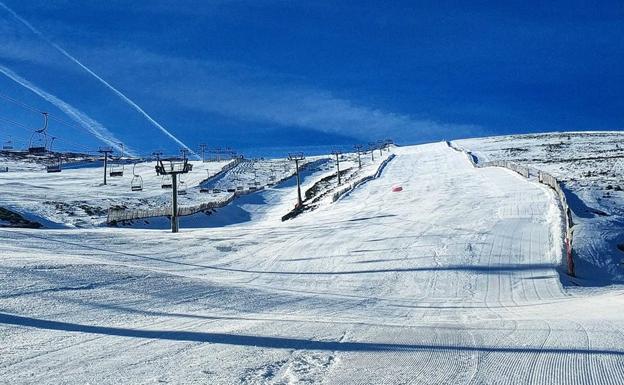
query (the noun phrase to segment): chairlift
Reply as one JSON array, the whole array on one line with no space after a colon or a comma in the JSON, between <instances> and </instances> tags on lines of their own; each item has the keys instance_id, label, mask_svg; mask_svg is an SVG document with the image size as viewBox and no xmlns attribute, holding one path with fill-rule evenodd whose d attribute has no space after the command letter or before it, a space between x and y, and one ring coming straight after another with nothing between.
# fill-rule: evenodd
<instances>
[{"instance_id":1,"label":"chairlift","mask_svg":"<svg viewBox=\"0 0 624 385\"><path fill-rule=\"evenodd\" d=\"M131 181L131 191L136 191L134 192L142 191L143 189L143 181L142 177L135 172L136 163L133 164L132 174L133 172L133 177Z\"/></svg>"},{"instance_id":2,"label":"chairlift","mask_svg":"<svg viewBox=\"0 0 624 385\"><path fill-rule=\"evenodd\" d=\"M166 174L168 175L163 175L161 182L161 188L164 189L170 189L173 187L171 175Z\"/></svg>"},{"instance_id":3,"label":"chairlift","mask_svg":"<svg viewBox=\"0 0 624 385\"><path fill-rule=\"evenodd\" d=\"M178 182L178 195L187 195L186 184L183 180L180 179Z\"/></svg>"},{"instance_id":4,"label":"chairlift","mask_svg":"<svg viewBox=\"0 0 624 385\"><path fill-rule=\"evenodd\" d=\"M123 143L120 143L121 147L121 155L115 160L111 163L109 175L111 177L122 177L124 174L125 165L122 159L123 159L124 151Z\"/></svg>"},{"instance_id":5,"label":"chairlift","mask_svg":"<svg viewBox=\"0 0 624 385\"><path fill-rule=\"evenodd\" d=\"M50 148L49 146L50 154L50 160L46 166L46 169L47 173L56 173L61 172L61 156L59 155L55 158L51 150L52 149L52 145L56 137L52 137L50 143Z\"/></svg>"},{"instance_id":6,"label":"chairlift","mask_svg":"<svg viewBox=\"0 0 624 385\"><path fill-rule=\"evenodd\" d=\"M9 138L3 145L2 150L6 151L10 151L14 149L13 147L13 143L11 139Z\"/></svg>"},{"instance_id":7,"label":"chairlift","mask_svg":"<svg viewBox=\"0 0 624 385\"><path fill-rule=\"evenodd\" d=\"M29 154L43 154L46 152L47 144L47 140L48 112L42 112L44 119L44 123L43 127L34 131L30 138L28 150Z\"/></svg>"},{"instance_id":8,"label":"chairlift","mask_svg":"<svg viewBox=\"0 0 624 385\"><path fill-rule=\"evenodd\" d=\"M62 171L61 166L61 157L59 156L55 159L57 160L52 159L50 163L46 166L46 169L47 173L57 173Z\"/></svg>"},{"instance_id":9,"label":"chairlift","mask_svg":"<svg viewBox=\"0 0 624 385\"><path fill-rule=\"evenodd\" d=\"M122 162L120 162L119 157L118 159L113 161L111 164L109 174L110 177L122 177L124 173L124 169L123 168L124 166Z\"/></svg>"}]
</instances>

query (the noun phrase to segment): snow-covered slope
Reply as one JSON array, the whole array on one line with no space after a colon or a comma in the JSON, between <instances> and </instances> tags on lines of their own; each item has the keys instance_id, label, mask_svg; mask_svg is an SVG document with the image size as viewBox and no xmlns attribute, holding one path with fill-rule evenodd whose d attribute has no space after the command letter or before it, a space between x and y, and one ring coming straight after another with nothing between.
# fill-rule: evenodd
<instances>
[{"instance_id":1,"label":"snow-covered slope","mask_svg":"<svg viewBox=\"0 0 624 385\"><path fill-rule=\"evenodd\" d=\"M614 283L624 284L624 200L624 165L621 160L624 156L624 132L572 132L506 136L456 141L458 144L476 153L481 160L510 160L551 173L564 183L564 191L573 215L573 243L575 252L577 283L585 285L602 285Z\"/></svg>"},{"instance_id":2,"label":"snow-covered slope","mask_svg":"<svg viewBox=\"0 0 624 385\"><path fill-rule=\"evenodd\" d=\"M66 230L0 230L3 255L0 264L0 383L65 383L131 384L156 383L267 384L304 383L347 384L448 383L620 384L624 382L624 292L621 288L565 290L560 283L559 222L552 191L501 168L473 169L464 156L441 143L396 149L397 155L380 178L367 183L339 201L285 222L270 216L224 228L186 230L181 233L110 228ZM392 192L393 185L403 186L403 192Z\"/></svg>"},{"instance_id":3,"label":"snow-covered slope","mask_svg":"<svg viewBox=\"0 0 624 385\"><path fill-rule=\"evenodd\" d=\"M143 162L136 165L134 173L140 176L143 182L143 191L131 191L131 183L133 178L133 165L124 165L123 177L107 177L107 185L103 185L103 168L96 163L89 167L66 169L59 173L46 173L42 167L35 167L28 163L14 163L8 173L0 173L0 206L15 211L35 220L54 224L58 227L89 227L99 225L105 221L107 209L115 206L138 207L158 207L170 201L171 190L161 188L163 178L157 175L154 168L154 162ZM204 163L195 161L193 171L182 178L190 194L181 198L181 204L197 199L195 195L199 193L199 183L222 169L229 161Z\"/></svg>"}]
</instances>

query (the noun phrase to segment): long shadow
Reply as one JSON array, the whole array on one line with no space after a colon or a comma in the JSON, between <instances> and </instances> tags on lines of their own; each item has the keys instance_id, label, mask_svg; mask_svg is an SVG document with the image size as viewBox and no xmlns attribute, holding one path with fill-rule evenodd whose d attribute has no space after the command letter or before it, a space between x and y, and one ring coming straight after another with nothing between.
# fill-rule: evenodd
<instances>
[{"instance_id":1,"label":"long shadow","mask_svg":"<svg viewBox=\"0 0 624 385\"><path fill-rule=\"evenodd\" d=\"M367 274L391 272L408 272L431 271L461 271L490 274L510 274L517 271L524 271L550 269L557 268L557 265L545 263L537 264L481 265L455 265L424 267L392 268L386 269L375 269L344 271L270 271L241 269L218 266L205 265L176 261L153 257L132 253L118 251L87 245L81 243L68 241L45 237L39 235L29 234L29 236L79 247L109 253L177 265L188 266L214 270L244 273L281 275L338 275Z\"/></svg>"},{"instance_id":2,"label":"long shadow","mask_svg":"<svg viewBox=\"0 0 624 385\"><path fill-rule=\"evenodd\" d=\"M593 218L598 215L603 216L609 215L599 210L587 206L579 196L564 186L562 189L566 197L566 200L570 208L577 217L582 218Z\"/></svg>"},{"instance_id":3,"label":"long shadow","mask_svg":"<svg viewBox=\"0 0 624 385\"><path fill-rule=\"evenodd\" d=\"M365 217L360 217L346 220L346 221L351 222L363 221L372 219L385 218L391 217L395 217L398 215L394 214L382 214L384 215L380 215Z\"/></svg>"},{"instance_id":4,"label":"long shadow","mask_svg":"<svg viewBox=\"0 0 624 385\"><path fill-rule=\"evenodd\" d=\"M483 274L510 274L520 271L526 271L550 269L557 269L557 265L546 263L533 264L475 265L458 265L414 267L400 268L375 269L337 271L269 271L233 268L198 264L185 262L175 261L132 253L124 252L98 247L86 245L82 243L61 240L33 234L27 234L32 237L98 251L102 252L148 260L177 265L194 267L212 270L245 273L260 274L283 275L342 275L365 274L383 273L406 272L441 271L462 271Z\"/></svg>"},{"instance_id":5,"label":"long shadow","mask_svg":"<svg viewBox=\"0 0 624 385\"><path fill-rule=\"evenodd\" d=\"M319 341L294 338L228 334L229 333L216 333L166 330L146 330L86 325L59 321L53 321L0 313L0 323L23 327L70 332L75 332L124 337L163 340L214 343L239 346L296 350L314 350L352 352L399 352L438 351L442 352L463 351L511 353L530 353L547 354L552 353L565 354L598 355L608 355L623 356L624 352L612 349L592 349L541 347L510 347L416 344L403 344L360 342Z\"/></svg>"}]
</instances>

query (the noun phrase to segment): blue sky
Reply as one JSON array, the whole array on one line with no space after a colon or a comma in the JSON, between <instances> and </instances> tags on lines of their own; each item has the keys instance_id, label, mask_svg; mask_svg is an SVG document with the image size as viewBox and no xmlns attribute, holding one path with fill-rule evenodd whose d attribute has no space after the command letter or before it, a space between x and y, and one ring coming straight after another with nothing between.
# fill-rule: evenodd
<instances>
[{"instance_id":1,"label":"blue sky","mask_svg":"<svg viewBox=\"0 0 624 385\"><path fill-rule=\"evenodd\" d=\"M195 150L200 142L262 152L276 147L349 145L390 137L401 143L407 143L497 134L565 130L614 130L624 128L624 3L620 1L482 2L433 2L299 1L129 1L111 0L105 2L0 0L42 34L42 38L0 6L0 92L52 114L65 122L50 121L50 132L58 136L60 148L93 149L105 142L123 142L135 153L148 153L159 147L171 153L181 147L163 129ZM39 125L40 116L0 98L0 140L11 134L18 144L29 136L26 128ZM55 43L142 109L142 113L50 44Z\"/></svg>"}]
</instances>

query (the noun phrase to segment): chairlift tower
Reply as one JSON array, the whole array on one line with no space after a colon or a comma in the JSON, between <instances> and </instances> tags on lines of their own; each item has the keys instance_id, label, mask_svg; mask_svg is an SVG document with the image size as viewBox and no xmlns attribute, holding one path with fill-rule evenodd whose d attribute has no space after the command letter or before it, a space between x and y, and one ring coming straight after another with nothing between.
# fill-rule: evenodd
<instances>
[{"instance_id":1,"label":"chairlift tower","mask_svg":"<svg viewBox=\"0 0 624 385\"><path fill-rule=\"evenodd\" d=\"M47 149L47 138L48 116L48 112L41 112L43 116L44 120L44 124L42 128L35 130L32 134L30 138L28 150L29 154L44 154Z\"/></svg>"},{"instance_id":2,"label":"chairlift tower","mask_svg":"<svg viewBox=\"0 0 624 385\"><path fill-rule=\"evenodd\" d=\"M299 161L301 161L305 159L303 153L293 153L295 154L290 154L288 155L288 159L295 162L296 168L297 191L298 195L298 202L296 207L298 208L302 206L302 200L301 191L300 180L299 165Z\"/></svg>"},{"instance_id":3,"label":"chairlift tower","mask_svg":"<svg viewBox=\"0 0 624 385\"><path fill-rule=\"evenodd\" d=\"M360 170L362 168L361 157L361 151L363 146L359 144L358 144L354 146L354 147L357 153L358 158L358 162L359 168Z\"/></svg>"},{"instance_id":4,"label":"chairlift tower","mask_svg":"<svg viewBox=\"0 0 624 385\"><path fill-rule=\"evenodd\" d=\"M369 143L369 149L371 153L371 159L374 163L374 143Z\"/></svg>"},{"instance_id":5,"label":"chairlift tower","mask_svg":"<svg viewBox=\"0 0 624 385\"><path fill-rule=\"evenodd\" d=\"M102 147L97 151L100 153L104 154L104 175L103 184L107 186L107 165L108 157L113 151L111 147Z\"/></svg>"},{"instance_id":6,"label":"chairlift tower","mask_svg":"<svg viewBox=\"0 0 624 385\"><path fill-rule=\"evenodd\" d=\"M388 138L389 139L385 139L385 146L387 151L390 152L390 145L393 144L393 140Z\"/></svg>"},{"instance_id":7,"label":"chairlift tower","mask_svg":"<svg viewBox=\"0 0 624 385\"><path fill-rule=\"evenodd\" d=\"M162 159L158 158L155 169L158 175L169 175L172 179L172 201L171 224L172 233L176 233L179 231L178 212L178 204L177 200L178 192L178 185L177 180L179 174L186 174L192 170L192 165L186 158L180 159Z\"/></svg>"},{"instance_id":8,"label":"chairlift tower","mask_svg":"<svg viewBox=\"0 0 624 385\"><path fill-rule=\"evenodd\" d=\"M377 148L379 151L379 156L381 157L383 156L382 152L384 145L384 141L380 140L378 140L376 144Z\"/></svg>"},{"instance_id":9,"label":"chairlift tower","mask_svg":"<svg viewBox=\"0 0 624 385\"><path fill-rule=\"evenodd\" d=\"M340 156L342 153L338 150L336 149L332 151L332 154L335 155L336 159L336 166L337 172L336 170L338 185L342 184L341 183L341 179L339 163L340 163Z\"/></svg>"},{"instance_id":10,"label":"chairlift tower","mask_svg":"<svg viewBox=\"0 0 624 385\"><path fill-rule=\"evenodd\" d=\"M204 163L206 162L205 157L205 152L207 145L204 143L200 144L199 146L201 154L202 162Z\"/></svg>"}]
</instances>

